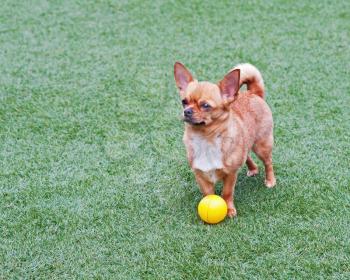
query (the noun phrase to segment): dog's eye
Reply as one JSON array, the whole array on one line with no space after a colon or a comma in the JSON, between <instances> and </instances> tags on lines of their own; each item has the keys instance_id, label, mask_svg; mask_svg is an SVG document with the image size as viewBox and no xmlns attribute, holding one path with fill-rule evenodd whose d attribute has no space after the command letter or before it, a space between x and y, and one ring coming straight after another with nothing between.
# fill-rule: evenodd
<instances>
[{"instance_id":1,"label":"dog's eye","mask_svg":"<svg viewBox=\"0 0 350 280\"><path fill-rule=\"evenodd\" d=\"M201 106L202 108L207 109L211 108L211 106L207 103L203 103Z\"/></svg>"},{"instance_id":2,"label":"dog's eye","mask_svg":"<svg viewBox=\"0 0 350 280\"><path fill-rule=\"evenodd\" d=\"M183 99L182 102L183 107L184 106L188 105L188 103L186 99Z\"/></svg>"}]
</instances>

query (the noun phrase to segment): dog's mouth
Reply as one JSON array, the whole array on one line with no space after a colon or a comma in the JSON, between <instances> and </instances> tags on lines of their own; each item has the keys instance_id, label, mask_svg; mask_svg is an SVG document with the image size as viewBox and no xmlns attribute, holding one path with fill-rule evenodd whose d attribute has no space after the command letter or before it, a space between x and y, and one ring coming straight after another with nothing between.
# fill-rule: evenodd
<instances>
[{"instance_id":1,"label":"dog's mouth","mask_svg":"<svg viewBox=\"0 0 350 280\"><path fill-rule=\"evenodd\" d=\"M192 119L188 118L185 117L183 120L188 123L195 126L200 126L205 125L205 121L196 121Z\"/></svg>"}]
</instances>

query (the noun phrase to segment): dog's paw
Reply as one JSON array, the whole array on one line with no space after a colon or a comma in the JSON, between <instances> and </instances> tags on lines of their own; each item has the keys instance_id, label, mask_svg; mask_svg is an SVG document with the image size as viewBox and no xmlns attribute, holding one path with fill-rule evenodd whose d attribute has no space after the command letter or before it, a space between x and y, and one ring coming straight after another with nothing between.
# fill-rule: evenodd
<instances>
[{"instance_id":1,"label":"dog's paw","mask_svg":"<svg viewBox=\"0 0 350 280\"><path fill-rule=\"evenodd\" d=\"M229 208L227 214L229 218L232 218L237 216L237 212L235 208Z\"/></svg>"},{"instance_id":2,"label":"dog's paw","mask_svg":"<svg viewBox=\"0 0 350 280\"><path fill-rule=\"evenodd\" d=\"M257 175L259 173L259 169L257 167L256 169L250 170L247 171L247 176L250 177Z\"/></svg>"},{"instance_id":3,"label":"dog's paw","mask_svg":"<svg viewBox=\"0 0 350 280\"><path fill-rule=\"evenodd\" d=\"M276 180L274 177L273 179L267 180L265 180L265 184L267 188L273 188L276 184Z\"/></svg>"}]
</instances>

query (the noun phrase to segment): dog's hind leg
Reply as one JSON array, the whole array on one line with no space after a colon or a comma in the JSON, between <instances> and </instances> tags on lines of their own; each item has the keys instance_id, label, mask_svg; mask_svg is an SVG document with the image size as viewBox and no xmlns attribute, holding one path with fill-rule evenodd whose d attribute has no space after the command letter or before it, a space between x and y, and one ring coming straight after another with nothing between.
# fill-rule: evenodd
<instances>
[{"instance_id":1,"label":"dog's hind leg","mask_svg":"<svg viewBox=\"0 0 350 280\"><path fill-rule=\"evenodd\" d=\"M258 166L256 164L250 156L249 154L246 161L247 168L248 166L247 176L249 176L249 177L257 175L259 172Z\"/></svg>"},{"instance_id":2,"label":"dog's hind leg","mask_svg":"<svg viewBox=\"0 0 350 280\"><path fill-rule=\"evenodd\" d=\"M274 187L276 183L276 179L275 179L272 161L273 136L271 135L265 139L262 139L255 143L254 147L253 145L253 150L259 158L263 161L265 168L265 185L269 188L270 188Z\"/></svg>"}]
</instances>

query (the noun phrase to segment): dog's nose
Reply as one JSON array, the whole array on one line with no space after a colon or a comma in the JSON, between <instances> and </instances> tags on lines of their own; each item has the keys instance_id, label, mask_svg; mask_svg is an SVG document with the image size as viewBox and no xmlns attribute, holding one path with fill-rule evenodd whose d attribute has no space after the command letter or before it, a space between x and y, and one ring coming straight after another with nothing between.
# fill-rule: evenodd
<instances>
[{"instance_id":1,"label":"dog's nose","mask_svg":"<svg viewBox=\"0 0 350 280\"><path fill-rule=\"evenodd\" d=\"M192 108L188 108L184 110L184 116L189 117L191 117L193 113L193 112Z\"/></svg>"}]
</instances>

